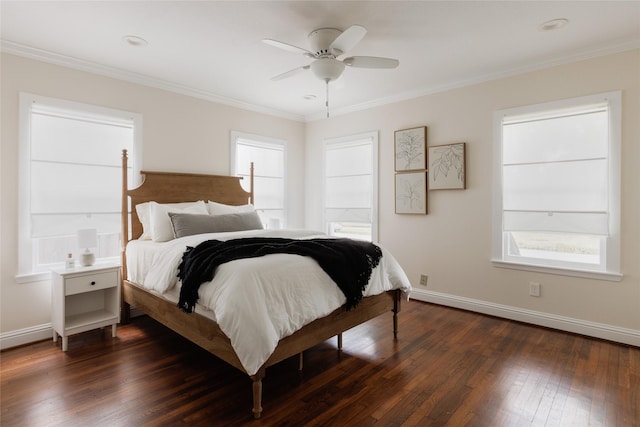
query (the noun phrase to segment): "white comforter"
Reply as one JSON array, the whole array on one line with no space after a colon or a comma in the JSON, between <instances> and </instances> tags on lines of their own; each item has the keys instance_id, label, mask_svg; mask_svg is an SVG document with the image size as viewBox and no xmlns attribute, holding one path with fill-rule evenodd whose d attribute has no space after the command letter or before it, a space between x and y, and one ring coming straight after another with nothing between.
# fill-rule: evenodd
<instances>
[{"instance_id":1,"label":"white comforter","mask_svg":"<svg viewBox=\"0 0 640 427\"><path fill-rule=\"evenodd\" d=\"M312 258L288 254L273 254L262 257L243 259L223 264L218 268L213 280L200 286L198 303L205 308L212 311L219 326L229 339L241 363L249 375L255 374L273 352L279 341L314 320L327 315L345 303L346 298L337 286ZM146 288L162 294L175 293L180 284L177 279L178 265L187 246L194 246L203 241L212 239L227 240L232 238L260 236L300 238L325 237L317 232L298 230L254 230L239 232L206 234L184 237L154 246L153 251L147 251L143 261L135 259L127 249L127 263L130 267L130 280L137 282ZM401 289L408 292L412 289L408 278L393 256L381 246L383 256L379 265L374 269L364 295L375 295L391 289Z\"/></svg>"}]
</instances>

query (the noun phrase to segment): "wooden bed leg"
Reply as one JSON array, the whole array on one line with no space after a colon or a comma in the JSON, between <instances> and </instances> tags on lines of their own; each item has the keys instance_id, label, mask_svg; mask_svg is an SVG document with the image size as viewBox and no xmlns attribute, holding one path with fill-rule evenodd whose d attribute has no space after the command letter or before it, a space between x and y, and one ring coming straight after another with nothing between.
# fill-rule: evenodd
<instances>
[{"instance_id":1,"label":"wooden bed leg","mask_svg":"<svg viewBox=\"0 0 640 427\"><path fill-rule=\"evenodd\" d=\"M265 375L265 370L266 369L262 368L254 375L250 377L253 381L253 407L252 411L255 419L259 419L261 416L262 408L261 404L262 396L262 380Z\"/></svg>"},{"instance_id":2,"label":"wooden bed leg","mask_svg":"<svg viewBox=\"0 0 640 427\"><path fill-rule=\"evenodd\" d=\"M337 344L338 350L342 350L343 344L343 338L342 333L339 333L337 336Z\"/></svg>"},{"instance_id":3,"label":"wooden bed leg","mask_svg":"<svg viewBox=\"0 0 640 427\"><path fill-rule=\"evenodd\" d=\"M400 301L401 295L399 290L396 290L394 297L393 319L393 330L394 338L397 338L398 332L398 313L400 309Z\"/></svg>"},{"instance_id":4,"label":"wooden bed leg","mask_svg":"<svg viewBox=\"0 0 640 427\"><path fill-rule=\"evenodd\" d=\"M122 300L121 315L120 324L126 324L130 323L130 317L131 308L129 304L123 301Z\"/></svg>"},{"instance_id":5,"label":"wooden bed leg","mask_svg":"<svg viewBox=\"0 0 640 427\"><path fill-rule=\"evenodd\" d=\"M398 320L397 313L394 309L393 318L393 330L394 338L397 338L398 332Z\"/></svg>"},{"instance_id":6,"label":"wooden bed leg","mask_svg":"<svg viewBox=\"0 0 640 427\"><path fill-rule=\"evenodd\" d=\"M301 371L303 370L303 352L300 352L299 355L299 363L298 370Z\"/></svg>"}]
</instances>

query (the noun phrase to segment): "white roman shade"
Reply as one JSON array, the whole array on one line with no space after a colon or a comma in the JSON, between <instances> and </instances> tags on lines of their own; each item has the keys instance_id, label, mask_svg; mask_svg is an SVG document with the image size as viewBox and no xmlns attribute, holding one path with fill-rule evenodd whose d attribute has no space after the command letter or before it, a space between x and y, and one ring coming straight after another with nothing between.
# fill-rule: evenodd
<instances>
[{"instance_id":1,"label":"white roman shade","mask_svg":"<svg viewBox=\"0 0 640 427\"><path fill-rule=\"evenodd\" d=\"M609 235L609 162L608 158L609 136L608 107L606 102L533 115L508 116L503 118L502 174L503 231L543 231L600 235Z\"/></svg>"},{"instance_id":2,"label":"white roman shade","mask_svg":"<svg viewBox=\"0 0 640 427\"><path fill-rule=\"evenodd\" d=\"M120 153L124 147L131 152L133 145L133 121L67 111L34 102L31 107L30 150L30 193L31 237L38 238L75 234L77 229L94 228L100 233L119 233L121 178Z\"/></svg>"},{"instance_id":3,"label":"white roman shade","mask_svg":"<svg viewBox=\"0 0 640 427\"><path fill-rule=\"evenodd\" d=\"M242 184L248 191L251 162L254 163L254 206L259 213L264 224L274 228L279 228L287 224L286 205L285 174L286 154L286 141L262 136L232 131L231 136L231 155L232 173L246 178Z\"/></svg>"},{"instance_id":4,"label":"white roman shade","mask_svg":"<svg viewBox=\"0 0 640 427\"><path fill-rule=\"evenodd\" d=\"M343 142L329 143L325 145L325 209L324 213L326 222L346 222L369 223L373 222L373 147L371 137Z\"/></svg>"}]
</instances>

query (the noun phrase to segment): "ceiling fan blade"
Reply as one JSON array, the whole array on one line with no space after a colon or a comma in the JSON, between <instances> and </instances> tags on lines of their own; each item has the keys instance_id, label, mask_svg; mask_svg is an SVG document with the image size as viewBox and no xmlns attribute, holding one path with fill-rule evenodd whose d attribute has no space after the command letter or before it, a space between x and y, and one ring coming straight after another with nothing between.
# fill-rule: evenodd
<instances>
[{"instance_id":1,"label":"ceiling fan blade","mask_svg":"<svg viewBox=\"0 0 640 427\"><path fill-rule=\"evenodd\" d=\"M376 57L366 56L355 56L343 59L344 64L351 67L360 68L395 68L399 66L399 61L395 59L387 58Z\"/></svg>"},{"instance_id":2,"label":"ceiling fan blade","mask_svg":"<svg viewBox=\"0 0 640 427\"><path fill-rule=\"evenodd\" d=\"M316 57L313 53L303 48L302 48L272 39L262 39L263 42L270 45L290 52L296 53L300 53L310 57Z\"/></svg>"},{"instance_id":3,"label":"ceiling fan blade","mask_svg":"<svg viewBox=\"0 0 640 427\"><path fill-rule=\"evenodd\" d=\"M330 45L329 50L331 52L336 56L338 56L352 49L365 35L367 31L364 27L357 25L352 25L340 34Z\"/></svg>"},{"instance_id":4,"label":"ceiling fan blade","mask_svg":"<svg viewBox=\"0 0 640 427\"><path fill-rule=\"evenodd\" d=\"M301 73L301 72L310 68L310 65L304 65L306 66L298 67L296 68L281 74L275 76L270 79L270 80L274 81L278 81L295 75Z\"/></svg>"}]
</instances>

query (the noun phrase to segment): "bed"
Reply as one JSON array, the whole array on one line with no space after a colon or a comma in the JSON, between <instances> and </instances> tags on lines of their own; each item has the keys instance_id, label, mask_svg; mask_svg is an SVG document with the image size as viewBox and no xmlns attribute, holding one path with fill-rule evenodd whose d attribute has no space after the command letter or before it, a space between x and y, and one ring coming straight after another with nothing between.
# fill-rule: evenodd
<instances>
[{"instance_id":1,"label":"bed","mask_svg":"<svg viewBox=\"0 0 640 427\"><path fill-rule=\"evenodd\" d=\"M183 253L185 247L193 246L212 237L221 240L236 238L236 233L220 233L184 236L161 244L145 242L143 222L149 218L139 218L137 206L156 204L158 209L166 204L193 203L200 200L222 206L242 207L253 205L253 164L249 181L249 192L241 187L241 177L183 173L142 171L143 181L138 187L129 189L127 152L123 149L122 162L122 233L123 237L122 276L122 321L129 322L131 306L141 311L248 375L252 379L253 397L253 417L260 418L262 411L262 381L268 367L293 356L298 356L302 367L302 352L334 336L338 338L338 348L342 348L342 332L385 313L392 313L394 339L397 335L398 315L402 294L410 291L410 283L391 255L383 251L384 266L389 258L393 263L389 273L380 266L373 270L376 276L393 276L393 287L386 281L376 290L374 284L367 288L367 293L354 308L346 309L344 305L335 307L311 320L295 320L302 325L266 341L275 341L272 347L261 359L248 361L242 346L247 341L245 332L229 329L226 315L197 304L193 312L186 312L176 304L177 295L173 284L154 286L175 273L175 255ZM298 231L247 230L238 232L241 237L267 234L271 236L298 236ZM233 302L226 302L225 307L255 299L232 296ZM295 309L295 315L283 316L283 322L289 322L301 313L307 316L306 310ZM235 261L220 266L218 270L242 262L265 262L252 259ZM150 266L138 260L153 257L156 261ZM312 233L303 231L300 239L308 239L315 237ZM220 294L212 293L211 301L223 300ZM224 275L217 273L213 281L224 281ZM316 299L331 301L338 297L329 296ZM238 317L252 321L252 314ZM282 255L274 254L266 257L277 257Z\"/></svg>"}]
</instances>

